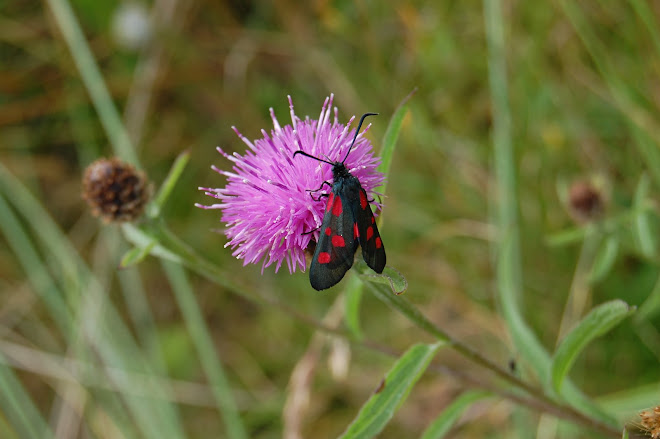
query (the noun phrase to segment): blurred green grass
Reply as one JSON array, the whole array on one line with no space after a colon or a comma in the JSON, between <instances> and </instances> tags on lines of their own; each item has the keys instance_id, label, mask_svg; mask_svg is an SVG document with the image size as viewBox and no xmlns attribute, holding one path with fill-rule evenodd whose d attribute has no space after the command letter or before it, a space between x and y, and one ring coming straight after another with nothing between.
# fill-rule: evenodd
<instances>
[{"instance_id":1,"label":"blurred green grass","mask_svg":"<svg viewBox=\"0 0 660 439\"><path fill-rule=\"evenodd\" d=\"M488 59L482 4L478 2L310 2L177 2L171 25L159 30L155 42L161 54L137 146L142 164L153 182L163 181L175 156L190 147L191 160L162 214L176 235L245 283L274 295L302 313L321 319L337 294L311 291L306 275L243 266L224 247L225 237L210 230L220 227L218 214L193 208L195 202L207 203L197 186L220 187L224 182L208 166L230 167L213 146L242 153L244 146L229 128L234 125L251 140L270 127L269 106L283 124L288 118L287 93L293 97L297 114L317 117L323 98L333 92L341 120L369 111L378 111L369 138L380 141L390 115L404 96L417 87L395 154L388 184L383 235L388 247L388 262L404 274L411 285L406 296L444 329L503 363L518 356L507 337L495 297L491 246L498 233L491 221L493 186L492 110L488 81ZM649 203L655 206L658 172L658 22L660 11L655 4L586 2L575 5L563 3L505 3L506 60L515 158L523 275L523 315L549 352L556 346L568 293L576 283L581 244L548 246L547 237L576 226L558 195L559 183L600 178L609 190L603 217L610 218L632 209L636 188L643 172L652 177ZM98 237L102 224L90 217L80 198L80 177L85 164L113 152L47 4L6 3L0 27L0 161L33 192L88 262L105 274L110 299L130 322L114 270L121 254ZM279 437L283 428L281 415L291 371L306 350L313 329L267 307L258 307L194 275L192 286L223 362L251 437ZM628 321L594 344L578 360L571 377L589 395L602 396L660 382L658 316L653 314L639 325ZM336 382L323 361L318 366L304 432L321 438L339 435L391 364L382 356L354 349L349 376ZM0 326L5 340L64 355L68 341L47 335L55 329L5 237L0 246ZM137 95L132 85L141 64L153 51L135 52L119 47L111 34L112 14L120 2L71 1L116 105L123 110ZM172 377L199 382L205 378L160 265L148 258L139 269L163 349L165 368ZM658 252L645 256L634 242L631 223L601 233L621 233L623 246L607 277L588 287L588 307L617 297L640 306L658 281ZM441 375L428 380L386 429L381 437L416 436L462 386ZM369 295L363 302L363 333L401 351L424 336ZM208 431L223 431L218 413L181 403L183 430L191 437L208 437ZM478 437L484 430L508 436L510 406L470 421L451 437ZM46 418L58 393L49 379L16 369ZM458 368L466 367L460 359L448 353L439 362ZM162 13L168 2L156 1L154 8ZM108 260L94 264L103 253Z\"/></svg>"}]
</instances>

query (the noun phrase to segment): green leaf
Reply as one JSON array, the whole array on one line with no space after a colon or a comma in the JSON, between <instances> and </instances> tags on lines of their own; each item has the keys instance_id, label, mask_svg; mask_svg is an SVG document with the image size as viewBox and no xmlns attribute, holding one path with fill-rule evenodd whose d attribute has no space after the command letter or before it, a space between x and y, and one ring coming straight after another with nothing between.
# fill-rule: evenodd
<instances>
[{"instance_id":1,"label":"green leaf","mask_svg":"<svg viewBox=\"0 0 660 439\"><path fill-rule=\"evenodd\" d=\"M634 317L634 321L639 324L645 320L649 320L655 317L660 311L660 278L659 276L653 289L644 301L639 307L638 311Z\"/></svg>"},{"instance_id":2,"label":"green leaf","mask_svg":"<svg viewBox=\"0 0 660 439\"><path fill-rule=\"evenodd\" d=\"M549 236L545 240L548 246L555 247L562 247L579 243L583 240L587 234L587 227L575 227L569 229L560 231Z\"/></svg>"},{"instance_id":3,"label":"green leaf","mask_svg":"<svg viewBox=\"0 0 660 439\"><path fill-rule=\"evenodd\" d=\"M182 264L182 258L178 255L160 244L159 237L155 231L141 229L130 223L125 223L121 226L126 239L138 248L145 249L149 248L149 253L154 256Z\"/></svg>"},{"instance_id":4,"label":"green leaf","mask_svg":"<svg viewBox=\"0 0 660 439\"><path fill-rule=\"evenodd\" d=\"M440 415L429 425L422 435L420 439L439 439L444 437L449 431L467 408L477 401L490 396L489 392L477 391L469 391L464 393L456 399L442 411Z\"/></svg>"},{"instance_id":5,"label":"green leaf","mask_svg":"<svg viewBox=\"0 0 660 439\"><path fill-rule=\"evenodd\" d=\"M431 345L421 344L414 345L401 357L396 362L376 391L362 407L357 416L340 438L370 438L375 436L383 429L406 398L413 386L421 376L436 353L444 343L436 343Z\"/></svg>"},{"instance_id":6,"label":"green leaf","mask_svg":"<svg viewBox=\"0 0 660 439\"><path fill-rule=\"evenodd\" d=\"M364 261L359 260L354 263L358 273L364 278L368 278L369 281L376 283L387 285L391 288L392 292L397 295L403 294L408 289L408 283L404 276L397 270L391 267L386 266L382 273L378 274L369 268Z\"/></svg>"},{"instance_id":7,"label":"green leaf","mask_svg":"<svg viewBox=\"0 0 660 439\"><path fill-rule=\"evenodd\" d=\"M580 321L576 327L569 332L561 342L556 351L553 358L551 368L551 375L552 385L557 394L561 394L562 384L579 353L594 339L605 334L635 310L621 300L614 300L602 304L596 307Z\"/></svg>"},{"instance_id":8,"label":"green leaf","mask_svg":"<svg viewBox=\"0 0 660 439\"><path fill-rule=\"evenodd\" d=\"M414 324L434 337L439 341L453 343L451 337L439 327L425 317L423 313L402 296L391 294L387 287L378 284L374 282L370 282L365 284L369 291L373 293L375 297L408 319Z\"/></svg>"},{"instance_id":9,"label":"green leaf","mask_svg":"<svg viewBox=\"0 0 660 439\"><path fill-rule=\"evenodd\" d=\"M590 283L595 283L603 279L610 271L617 257L619 249L619 240L616 235L612 235L605 238L597 251L588 279Z\"/></svg>"},{"instance_id":10,"label":"green leaf","mask_svg":"<svg viewBox=\"0 0 660 439\"><path fill-rule=\"evenodd\" d=\"M381 159L381 163L377 169L384 174L386 178L388 177L394 151L404 118L408 110L410 98L416 93L417 89L416 88L403 99L393 114L391 118L385 133L380 153ZM386 181L375 191L385 195L386 187Z\"/></svg>"},{"instance_id":11,"label":"green leaf","mask_svg":"<svg viewBox=\"0 0 660 439\"><path fill-rule=\"evenodd\" d=\"M362 338L362 333L360 325L360 305L362 296L363 286L361 279L357 276L354 275L349 277L348 283L344 295L345 299L344 306L344 319L347 327L354 337L358 340Z\"/></svg>"},{"instance_id":12,"label":"green leaf","mask_svg":"<svg viewBox=\"0 0 660 439\"><path fill-rule=\"evenodd\" d=\"M121 269L136 265L144 260L150 253L157 243L154 240L150 243L143 247L134 247L125 253L120 262L119 267Z\"/></svg>"},{"instance_id":13,"label":"green leaf","mask_svg":"<svg viewBox=\"0 0 660 439\"><path fill-rule=\"evenodd\" d=\"M598 402L601 407L611 413L616 413L620 423L629 417L637 414L644 407L655 407L658 403L658 395L660 395L660 381L655 381L650 383L632 387L627 387L624 389L599 397Z\"/></svg>"},{"instance_id":14,"label":"green leaf","mask_svg":"<svg viewBox=\"0 0 660 439\"><path fill-rule=\"evenodd\" d=\"M152 218L157 217L171 194L186 166L190 159L190 151L186 150L177 157L153 201L149 206L148 211L148 215Z\"/></svg>"},{"instance_id":15,"label":"green leaf","mask_svg":"<svg viewBox=\"0 0 660 439\"><path fill-rule=\"evenodd\" d=\"M650 187L650 180L647 174L642 174L636 190L634 201L634 206L635 214L634 218L633 229L639 251L644 256L648 258L653 258L655 251L655 238L649 220L649 213L644 207L648 198L648 194Z\"/></svg>"}]
</instances>

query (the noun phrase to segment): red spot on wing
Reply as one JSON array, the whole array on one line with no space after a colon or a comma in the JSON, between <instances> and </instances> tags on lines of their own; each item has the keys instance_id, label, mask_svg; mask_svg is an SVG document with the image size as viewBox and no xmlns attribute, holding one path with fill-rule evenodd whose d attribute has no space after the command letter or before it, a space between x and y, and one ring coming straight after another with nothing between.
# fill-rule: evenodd
<instances>
[{"instance_id":1,"label":"red spot on wing","mask_svg":"<svg viewBox=\"0 0 660 439\"><path fill-rule=\"evenodd\" d=\"M332 245L336 247L345 247L345 243L344 238L340 235L336 235L332 237L331 242L332 240Z\"/></svg>"},{"instance_id":2,"label":"red spot on wing","mask_svg":"<svg viewBox=\"0 0 660 439\"><path fill-rule=\"evenodd\" d=\"M334 193L330 193L327 204L326 209L326 211L330 211L332 207L334 198Z\"/></svg>"},{"instance_id":3,"label":"red spot on wing","mask_svg":"<svg viewBox=\"0 0 660 439\"><path fill-rule=\"evenodd\" d=\"M375 241L376 247L377 248L381 248L382 246L382 242L380 237L377 237Z\"/></svg>"},{"instance_id":4,"label":"red spot on wing","mask_svg":"<svg viewBox=\"0 0 660 439\"><path fill-rule=\"evenodd\" d=\"M332 233L331 227L327 227L325 230L325 234L328 236L330 236Z\"/></svg>"},{"instance_id":5,"label":"red spot on wing","mask_svg":"<svg viewBox=\"0 0 660 439\"><path fill-rule=\"evenodd\" d=\"M354 239L355 239L359 238L359 234L358 225L356 221L354 224Z\"/></svg>"},{"instance_id":6,"label":"red spot on wing","mask_svg":"<svg viewBox=\"0 0 660 439\"><path fill-rule=\"evenodd\" d=\"M366 234L366 239L367 241L370 240L373 235L373 227L369 226L367 229Z\"/></svg>"},{"instance_id":7,"label":"red spot on wing","mask_svg":"<svg viewBox=\"0 0 660 439\"><path fill-rule=\"evenodd\" d=\"M318 262L321 264L326 264L330 262L330 254L327 252L320 252L318 256Z\"/></svg>"},{"instance_id":8,"label":"red spot on wing","mask_svg":"<svg viewBox=\"0 0 660 439\"><path fill-rule=\"evenodd\" d=\"M375 219L373 215L371 218L371 223L374 224L375 223Z\"/></svg>"},{"instance_id":9,"label":"red spot on wing","mask_svg":"<svg viewBox=\"0 0 660 439\"><path fill-rule=\"evenodd\" d=\"M361 189L360 194L360 203L361 207L363 210L367 207L368 203L364 190L363 192Z\"/></svg>"},{"instance_id":10,"label":"red spot on wing","mask_svg":"<svg viewBox=\"0 0 660 439\"><path fill-rule=\"evenodd\" d=\"M341 197L336 196L338 197L334 197L334 200L332 208L332 213L333 215L338 217L342 212L342 206Z\"/></svg>"}]
</instances>

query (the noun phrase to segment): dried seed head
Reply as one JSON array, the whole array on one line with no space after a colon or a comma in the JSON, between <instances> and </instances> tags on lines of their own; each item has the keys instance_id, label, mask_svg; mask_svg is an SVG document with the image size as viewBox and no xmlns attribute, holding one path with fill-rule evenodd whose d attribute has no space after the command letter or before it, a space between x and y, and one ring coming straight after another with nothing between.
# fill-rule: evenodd
<instances>
[{"instance_id":1,"label":"dried seed head","mask_svg":"<svg viewBox=\"0 0 660 439\"><path fill-rule=\"evenodd\" d=\"M644 411L639 414L641 418L641 427L649 434L651 438L656 439L660 439L660 406L657 406L651 410Z\"/></svg>"},{"instance_id":2,"label":"dried seed head","mask_svg":"<svg viewBox=\"0 0 660 439\"><path fill-rule=\"evenodd\" d=\"M599 218L604 209L604 197L602 191L589 181L576 181L570 186L568 195L569 201L569 206L571 214L577 222L588 222Z\"/></svg>"},{"instance_id":3,"label":"dried seed head","mask_svg":"<svg viewBox=\"0 0 660 439\"><path fill-rule=\"evenodd\" d=\"M106 222L126 222L136 220L142 213L149 198L150 192L148 183L144 173L137 170L131 165L116 158L107 159L102 158L89 165L85 171L83 179L83 197L90 206L94 215L102 217Z\"/></svg>"}]
</instances>

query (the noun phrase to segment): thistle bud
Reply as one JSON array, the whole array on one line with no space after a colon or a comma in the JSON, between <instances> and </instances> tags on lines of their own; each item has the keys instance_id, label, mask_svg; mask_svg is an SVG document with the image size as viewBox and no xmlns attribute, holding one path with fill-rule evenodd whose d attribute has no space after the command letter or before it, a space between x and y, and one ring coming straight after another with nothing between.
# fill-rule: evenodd
<instances>
[{"instance_id":1,"label":"thistle bud","mask_svg":"<svg viewBox=\"0 0 660 439\"><path fill-rule=\"evenodd\" d=\"M599 218L603 212L605 203L603 191L590 182L586 181L576 181L570 187L568 193L568 202L571 215L576 221L581 223L595 220Z\"/></svg>"},{"instance_id":2,"label":"thistle bud","mask_svg":"<svg viewBox=\"0 0 660 439\"><path fill-rule=\"evenodd\" d=\"M116 158L107 159L102 158L89 165L85 171L83 179L83 192L82 196L90 206L94 215L100 217L107 222L128 222L136 220L142 213L149 198L150 192L148 182L144 173L136 169L131 165Z\"/></svg>"}]
</instances>

